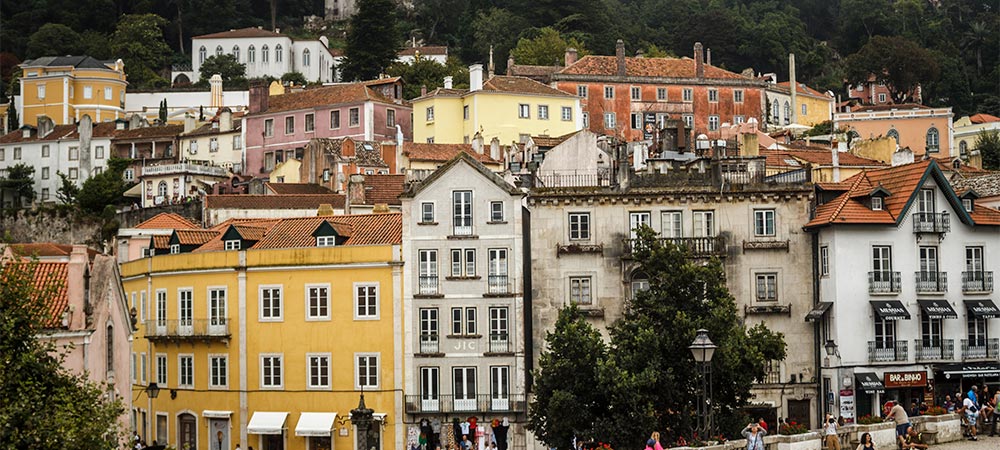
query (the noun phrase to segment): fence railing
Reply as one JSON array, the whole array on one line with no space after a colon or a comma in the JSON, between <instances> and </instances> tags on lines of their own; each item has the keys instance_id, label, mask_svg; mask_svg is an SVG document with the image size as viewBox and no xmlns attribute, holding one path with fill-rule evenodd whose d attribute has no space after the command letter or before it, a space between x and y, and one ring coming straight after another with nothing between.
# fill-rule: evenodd
<instances>
[{"instance_id":1,"label":"fence railing","mask_svg":"<svg viewBox=\"0 0 1000 450\"><path fill-rule=\"evenodd\" d=\"M963 292L992 292L993 288L993 271L964 271L962 274L962 280Z\"/></svg>"},{"instance_id":2,"label":"fence railing","mask_svg":"<svg viewBox=\"0 0 1000 450\"><path fill-rule=\"evenodd\" d=\"M438 334L420 334L419 353L424 354L436 354L440 352L439 347L440 340Z\"/></svg>"},{"instance_id":3,"label":"fence railing","mask_svg":"<svg viewBox=\"0 0 1000 450\"><path fill-rule=\"evenodd\" d=\"M435 275L422 275L418 277L418 295L439 295L439 277Z\"/></svg>"},{"instance_id":4,"label":"fence railing","mask_svg":"<svg viewBox=\"0 0 1000 450\"><path fill-rule=\"evenodd\" d=\"M913 218L914 233L946 233L950 231L950 222L949 213L928 213L914 213Z\"/></svg>"},{"instance_id":5,"label":"fence railing","mask_svg":"<svg viewBox=\"0 0 1000 450\"><path fill-rule=\"evenodd\" d=\"M870 362L899 362L908 360L908 341L868 341L868 354Z\"/></svg>"},{"instance_id":6,"label":"fence railing","mask_svg":"<svg viewBox=\"0 0 1000 450\"><path fill-rule=\"evenodd\" d=\"M920 339L915 341L915 352L917 361L948 361L954 359L954 339L930 339L926 340Z\"/></svg>"},{"instance_id":7,"label":"fence railing","mask_svg":"<svg viewBox=\"0 0 1000 450\"><path fill-rule=\"evenodd\" d=\"M972 339L974 340L965 339L961 340L962 352L963 360L993 360L997 359L1000 352L1000 339L996 338L988 339Z\"/></svg>"},{"instance_id":8,"label":"fence railing","mask_svg":"<svg viewBox=\"0 0 1000 450\"><path fill-rule=\"evenodd\" d=\"M701 257L722 256L726 254L726 243L725 238L718 236L710 237L663 238L659 238L660 243L670 243L688 250L692 257ZM626 256L631 256L640 242L636 239L625 239L625 245L624 252Z\"/></svg>"},{"instance_id":9,"label":"fence railing","mask_svg":"<svg viewBox=\"0 0 1000 450\"><path fill-rule=\"evenodd\" d=\"M920 271L915 272L916 288L916 292L946 292L948 288L947 285L947 272L925 272Z\"/></svg>"},{"instance_id":10,"label":"fence railing","mask_svg":"<svg viewBox=\"0 0 1000 450\"><path fill-rule=\"evenodd\" d=\"M405 395L405 412L409 414L449 412L477 412L481 413L498 412L525 412L527 407L524 394L509 394L496 393L492 394L484 394L460 396L450 395Z\"/></svg>"},{"instance_id":11,"label":"fence railing","mask_svg":"<svg viewBox=\"0 0 1000 450\"><path fill-rule=\"evenodd\" d=\"M491 353L508 353L512 352L512 347L510 342L508 333L491 333L489 336L488 351Z\"/></svg>"},{"instance_id":12,"label":"fence railing","mask_svg":"<svg viewBox=\"0 0 1000 450\"><path fill-rule=\"evenodd\" d=\"M512 279L506 275L488 275L488 293L496 295L509 294L514 292L512 284Z\"/></svg>"},{"instance_id":13,"label":"fence railing","mask_svg":"<svg viewBox=\"0 0 1000 450\"><path fill-rule=\"evenodd\" d=\"M610 169L596 169L598 170L580 171L575 170L567 171L547 171L539 173L535 176L535 183L536 187L607 187L611 185L611 173Z\"/></svg>"},{"instance_id":14,"label":"fence railing","mask_svg":"<svg viewBox=\"0 0 1000 450\"><path fill-rule=\"evenodd\" d=\"M868 273L869 291L871 293L899 293L901 288L901 276L900 272L886 271L874 271Z\"/></svg>"},{"instance_id":15,"label":"fence railing","mask_svg":"<svg viewBox=\"0 0 1000 450\"><path fill-rule=\"evenodd\" d=\"M148 320L144 322L145 328L145 334L147 338L182 338L229 337L230 333L227 318L204 319L158 320Z\"/></svg>"}]
</instances>

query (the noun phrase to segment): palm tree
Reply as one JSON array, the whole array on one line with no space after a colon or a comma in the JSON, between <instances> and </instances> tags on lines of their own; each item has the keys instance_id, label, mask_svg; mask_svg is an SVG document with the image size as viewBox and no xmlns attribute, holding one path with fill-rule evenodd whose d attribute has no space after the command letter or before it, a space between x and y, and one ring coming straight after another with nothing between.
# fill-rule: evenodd
<instances>
[{"instance_id":1,"label":"palm tree","mask_svg":"<svg viewBox=\"0 0 1000 450\"><path fill-rule=\"evenodd\" d=\"M983 65L982 60L982 49L987 45L989 38L990 30L984 22L979 21L970 23L969 29L964 36L962 44L964 48L975 51L977 66L977 76L981 74Z\"/></svg>"}]
</instances>

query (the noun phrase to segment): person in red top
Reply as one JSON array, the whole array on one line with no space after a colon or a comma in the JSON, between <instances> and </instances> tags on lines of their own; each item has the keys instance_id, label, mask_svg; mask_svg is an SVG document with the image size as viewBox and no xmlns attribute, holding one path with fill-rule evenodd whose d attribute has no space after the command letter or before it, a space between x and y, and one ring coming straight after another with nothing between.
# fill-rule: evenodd
<instances>
[{"instance_id":1,"label":"person in red top","mask_svg":"<svg viewBox=\"0 0 1000 450\"><path fill-rule=\"evenodd\" d=\"M758 424L764 431L768 431L768 427L766 422L763 418L759 418L758 423Z\"/></svg>"}]
</instances>

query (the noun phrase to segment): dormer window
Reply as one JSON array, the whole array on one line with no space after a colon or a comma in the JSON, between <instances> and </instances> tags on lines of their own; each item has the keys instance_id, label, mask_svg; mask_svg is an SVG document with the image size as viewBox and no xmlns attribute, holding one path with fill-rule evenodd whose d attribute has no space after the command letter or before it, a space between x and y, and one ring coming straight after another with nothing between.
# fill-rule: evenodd
<instances>
[{"instance_id":1,"label":"dormer window","mask_svg":"<svg viewBox=\"0 0 1000 450\"><path fill-rule=\"evenodd\" d=\"M240 250L241 246L241 241L239 240L226 240L224 244L225 244L225 250Z\"/></svg>"},{"instance_id":2,"label":"dormer window","mask_svg":"<svg viewBox=\"0 0 1000 450\"><path fill-rule=\"evenodd\" d=\"M973 199L969 198L963 198L962 201L963 208L964 208L966 212L972 212L973 210Z\"/></svg>"},{"instance_id":3,"label":"dormer window","mask_svg":"<svg viewBox=\"0 0 1000 450\"><path fill-rule=\"evenodd\" d=\"M871 209L874 211L879 211L883 210L883 198L881 197L872 197L871 200Z\"/></svg>"},{"instance_id":4,"label":"dormer window","mask_svg":"<svg viewBox=\"0 0 1000 450\"><path fill-rule=\"evenodd\" d=\"M336 236L316 236L316 243L317 247L331 247L336 245L335 240Z\"/></svg>"},{"instance_id":5,"label":"dormer window","mask_svg":"<svg viewBox=\"0 0 1000 450\"><path fill-rule=\"evenodd\" d=\"M180 245L178 244L173 244L171 245L170 246L170 254L179 254L180 252Z\"/></svg>"}]
</instances>

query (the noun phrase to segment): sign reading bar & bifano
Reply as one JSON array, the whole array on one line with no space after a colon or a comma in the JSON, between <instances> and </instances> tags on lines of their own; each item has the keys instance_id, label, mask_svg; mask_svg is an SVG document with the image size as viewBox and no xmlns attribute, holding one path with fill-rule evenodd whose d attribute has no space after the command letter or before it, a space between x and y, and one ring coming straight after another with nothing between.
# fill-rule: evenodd
<instances>
[{"instance_id":1,"label":"sign reading bar & bifano","mask_svg":"<svg viewBox=\"0 0 1000 450\"><path fill-rule=\"evenodd\" d=\"M927 379L926 372L918 371L913 372L885 372L884 377L884 384L886 388L927 387Z\"/></svg>"}]
</instances>

